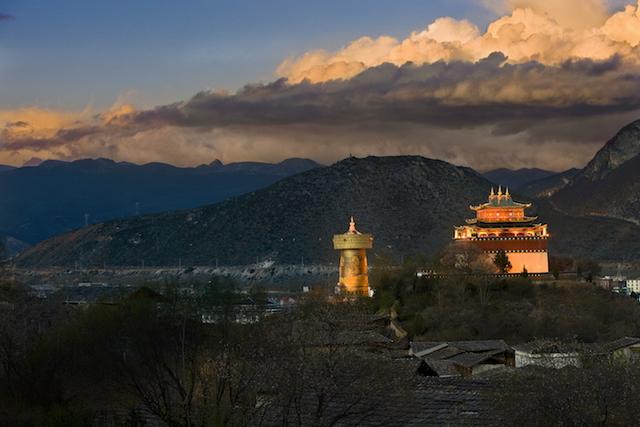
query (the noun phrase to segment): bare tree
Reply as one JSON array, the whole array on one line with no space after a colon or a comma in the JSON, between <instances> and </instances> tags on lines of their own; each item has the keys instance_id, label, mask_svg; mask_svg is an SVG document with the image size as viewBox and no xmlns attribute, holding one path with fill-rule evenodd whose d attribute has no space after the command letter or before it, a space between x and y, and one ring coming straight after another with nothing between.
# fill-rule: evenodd
<instances>
[{"instance_id":1,"label":"bare tree","mask_svg":"<svg viewBox=\"0 0 640 427\"><path fill-rule=\"evenodd\" d=\"M271 395L267 420L276 420L283 425L316 425L331 426L339 423L356 424L375 413L385 400L390 389L402 391L408 380L403 373L394 368L389 360L366 350L367 331L362 331L363 317L357 311L349 313L343 309L354 309L348 305L319 304L304 318L281 323L274 331L278 337L268 362L270 374L269 379Z\"/></svg>"}]
</instances>

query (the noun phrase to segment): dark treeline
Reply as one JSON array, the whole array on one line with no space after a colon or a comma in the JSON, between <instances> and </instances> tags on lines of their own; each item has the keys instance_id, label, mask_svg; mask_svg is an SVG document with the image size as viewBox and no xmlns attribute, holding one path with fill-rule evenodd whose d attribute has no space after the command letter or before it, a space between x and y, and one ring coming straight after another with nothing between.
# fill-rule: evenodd
<instances>
[{"instance_id":1,"label":"dark treeline","mask_svg":"<svg viewBox=\"0 0 640 427\"><path fill-rule=\"evenodd\" d=\"M142 425L153 421L171 426L260 425L331 425L356 419L376 407L385 396L383 389L402 381L402 377L374 352L352 347L343 331L357 330L370 315L371 307L365 303L328 304L322 301L306 301L296 311L275 316L249 326L236 322L231 306L238 296L230 283L217 283L201 291L184 293L169 287L159 294L145 287L117 304L93 305L85 308L71 307L53 299L40 300L29 297L19 286L6 284L1 287L0 333L0 425L78 426L83 425ZM215 323L202 323L201 314L224 306L222 321Z\"/></svg>"}]
</instances>

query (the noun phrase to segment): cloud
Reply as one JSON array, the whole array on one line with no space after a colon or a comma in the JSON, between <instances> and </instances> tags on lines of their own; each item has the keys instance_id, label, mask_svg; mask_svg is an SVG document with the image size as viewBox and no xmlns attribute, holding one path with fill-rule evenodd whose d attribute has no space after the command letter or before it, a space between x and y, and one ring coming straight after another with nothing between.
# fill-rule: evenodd
<instances>
[{"instance_id":1,"label":"cloud","mask_svg":"<svg viewBox=\"0 0 640 427\"><path fill-rule=\"evenodd\" d=\"M327 163L351 154L360 155L421 154L483 169L499 166L544 167L558 170L583 165L618 128L639 116L640 101L640 13L637 4L607 15L600 2L587 0L590 8L584 9L581 2L570 0L563 6L545 6L545 2L515 0L504 4L510 11L490 24L484 33L469 21L442 17L401 41L386 36L358 38L336 53L317 50L283 61L277 72L284 77L268 84L250 84L235 93L201 92L184 101L138 111L123 96L107 111L96 115L86 112L58 113L37 108L0 112L0 161L17 163L34 157L67 159L103 156L136 162L163 161L181 165L207 163L216 157L228 161L248 159L274 161L290 156L311 157ZM568 6L574 7L574 16L565 15Z\"/></svg>"},{"instance_id":2,"label":"cloud","mask_svg":"<svg viewBox=\"0 0 640 427\"><path fill-rule=\"evenodd\" d=\"M565 0L559 1L537 0L484 0L485 5L492 9L496 12L502 14L506 14L518 9L530 9L537 13L549 16L553 19L560 25L566 28L575 29L588 29L597 27L602 25L608 17L607 5L605 1L601 0Z\"/></svg>"},{"instance_id":3,"label":"cloud","mask_svg":"<svg viewBox=\"0 0 640 427\"><path fill-rule=\"evenodd\" d=\"M68 118L70 125L51 133L50 126L41 127L42 133L13 130L14 122L4 130L5 149L24 152L27 158L49 152L63 158L99 155L129 160L166 161L182 164L204 163L215 157L234 160L253 158L272 161L274 156L315 156L329 162L351 152L385 154L423 154L484 168L501 163L562 168L587 159L604 139L574 138L567 132L559 139L543 131L553 123L568 122L587 130L594 117L631 117L640 107L640 69L615 56L605 61L582 59L551 66L535 62L509 64L503 54L495 53L477 62L455 61L418 65L409 63L402 66L387 64L368 69L351 79L314 84L309 82L291 84L282 79L268 84L249 85L233 95L202 91L187 101L139 111L124 104L82 123ZM555 147L573 147L574 154L558 158ZM18 127L30 129L28 118ZM543 146L549 155L537 154ZM541 138L532 144L535 134Z\"/></svg>"},{"instance_id":4,"label":"cloud","mask_svg":"<svg viewBox=\"0 0 640 427\"><path fill-rule=\"evenodd\" d=\"M86 112L66 112L56 111L35 107L28 107L15 110L0 110L0 137L5 141L10 141L28 136L39 138L44 138L53 137L59 130L82 124L84 120L87 116Z\"/></svg>"},{"instance_id":5,"label":"cloud","mask_svg":"<svg viewBox=\"0 0 640 427\"><path fill-rule=\"evenodd\" d=\"M11 15L12 14L2 13L0 11L0 22L3 21L12 21L16 19L15 16Z\"/></svg>"},{"instance_id":6,"label":"cloud","mask_svg":"<svg viewBox=\"0 0 640 427\"><path fill-rule=\"evenodd\" d=\"M506 0L491 3L509 11L507 15L501 17L490 23L485 33L481 33L478 28L468 21L449 18L439 18L422 31L415 31L402 41L388 36L358 38L335 53L317 49L283 61L277 69L278 75L294 82L300 82L306 79L312 82L323 82L336 79L349 79L366 69L388 62L399 66L409 61L419 65L443 61L464 60L474 62L485 58L493 52L502 52L510 63L520 63L536 61L546 65L557 65L567 61L583 59L602 60L615 55L624 56L628 62L640 63L640 53L637 47L640 43L640 3L627 6L624 11L608 15L605 3L601 0L566 0L555 2L540 0Z\"/></svg>"}]
</instances>

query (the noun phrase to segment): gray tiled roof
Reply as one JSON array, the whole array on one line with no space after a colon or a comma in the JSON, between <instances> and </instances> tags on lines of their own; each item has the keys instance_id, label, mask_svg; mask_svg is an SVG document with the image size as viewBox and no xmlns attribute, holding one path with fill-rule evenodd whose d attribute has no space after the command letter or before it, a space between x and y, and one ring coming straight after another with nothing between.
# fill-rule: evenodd
<instances>
[{"instance_id":1,"label":"gray tiled roof","mask_svg":"<svg viewBox=\"0 0 640 427\"><path fill-rule=\"evenodd\" d=\"M410 344L410 349L414 355L415 354L418 353L434 348L443 344L443 342L420 341L411 341Z\"/></svg>"},{"instance_id":2,"label":"gray tiled roof","mask_svg":"<svg viewBox=\"0 0 640 427\"><path fill-rule=\"evenodd\" d=\"M460 360L463 366L468 366L475 359L479 363L496 354L507 351L512 353L513 349L502 340L479 340L477 341L452 341L450 342L414 341L410 343L411 353L415 356L425 359L444 360Z\"/></svg>"},{"instance_id":3,"label":"gray tiled roof","mask_svg":"<svg viewBox=\"0 0 640 427\"><path fill-rule=\"evenodd\" d=\"M458 348L449 346L438 350L434 351L423 357L425 358L438 360L451 358L465 352Z\"/></svg>"},{"instance_id":4,"label":"gray tiled roof","mask_svg":"<svg viewBox=\"0 0 640 427\"><path fill-rule=\"evenodd\" d=\"M446 378L428 377L426 378L416 378L415 384L409 385L413 388L410 398L395 394L391 390L386 401L372 412L361 418L357 423L346 422L337 425L383 426L487 426L499 424L498 417L492 409L491 401L484 392L489 391L493 386L488 380L470 380L459 378Z\"/></svg>"},{"instance_id":5,"label":"gray tiled roof","mask_svg":"<svg viewBox=\"0 0 640 427\"><path fill-rule=\"evenodd\" d=\"M448 359L452 362L461 366L468 368L475 366L489 359L494 356L503 352L504 350L497 349L489 351L476 353L472 352L468 352L462 353Z\"/></svg>"},{"instance_id":6,"label":"gray tiled roof","mask_svg":"<svg viewBox=\"0 0 640 427\"><path fill-rule=\"evenodd\" d=\"M491 400L491 392L497 386L488 380L470 380L459 378L415 377L405 390L390 389L375 407L367 407L367 402L360 402L351 407L351 414L343 417L333 424L337 426L392 427L443 426L491 426L500 425L500 417ZM326 420L332 419L345 410L345 405L352 404L349 394L337 396L325 405L323 413ZM313 417L315 404L313 395L307 395L300 401L301 419L302 425L311 425L314 421ZM271 407L262 425L271 426L282 425L282 420L278 415L278 407Z\"/></svg>"},{"instance_id":7,"label":"gray tiled roof","mask_svg":"<svg viewBox=\"0 0 640 427\"><path fill-rule=\"evenodd\" d=\"M426 364L440 377L456 377L461 376L461 374L456 367L456 365L453 361L447 360L438 360L428 359L423 361Z\"/></svg>"},{"instance_id":8,"label":"gray tiled roof","mask_svg":"<svg viewBox=\"0 0 640 427\"><path fill-rule=\"evenodd\" d=\"M634 337L623 337L618 339L598 346L601 351L607 352L611 352L633 345L640 344L640 338Z\"/></svg>"},{"instance_id":9,"label":"gray tiled roof","mask_svg":"<svg viewBox=\"0 0 640 427\"><path fill-rule=\"evenodd\" d=\"M511 350L511 347L503 340L476 340L472 341L455 341L449 342L449 345L453 346L466 351L474 351L472 352L495 350L499 349L502 350Z\"/></svg>"}]
</instances>

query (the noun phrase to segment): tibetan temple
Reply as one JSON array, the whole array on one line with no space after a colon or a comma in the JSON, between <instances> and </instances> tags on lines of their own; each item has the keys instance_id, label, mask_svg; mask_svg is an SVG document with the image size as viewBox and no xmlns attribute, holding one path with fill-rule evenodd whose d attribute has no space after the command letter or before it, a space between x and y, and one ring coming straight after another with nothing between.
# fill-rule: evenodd
<instances>
[{"instance_id":1,"label":"tibetan temple","mask_svg":"<svg viewBox=\"0 0 640 427\"><path fill-rule=\"evenodd\" d=\"M477 206L470 207L476 214L476 218L467 220L467 224L455 228L454 240L459 241L468 241L480 247L480 249L492 258L501 250L505 251L512 266L510 273L520 273L524 271L531 273L548 273L549 269L548 254L548 242L549 236L546 224L539 223L536 217L527 217L524 211L532 205L513 201L508 189L503 193L500 187L497 193L492 189L487 203Z\"/></svg>"},{"instance_id":2,"label":"tibetan temple","mask_svg":"<svg viewBox=\"0 0 640 427\"><path fill-rule=\"evenodd\" d=\"M371 249L373 244L373 235L360 233L357 229L353 217L351 217L349 228L346 233L334 235L333 240L334 249L340 251L339 281L338 286L349 294L361 295L365 296L370 294L368 278L368 267L366 249Z\"/></svg>"}]
</instances>

